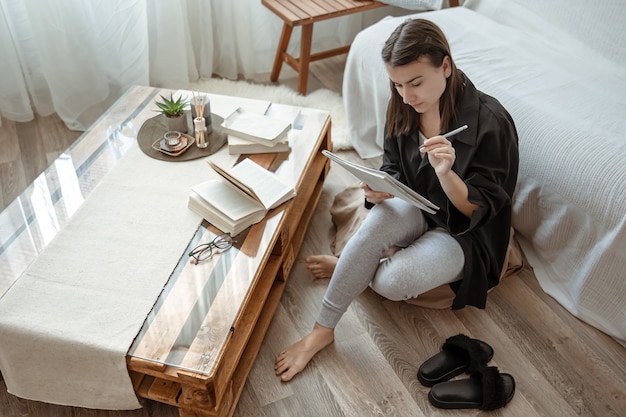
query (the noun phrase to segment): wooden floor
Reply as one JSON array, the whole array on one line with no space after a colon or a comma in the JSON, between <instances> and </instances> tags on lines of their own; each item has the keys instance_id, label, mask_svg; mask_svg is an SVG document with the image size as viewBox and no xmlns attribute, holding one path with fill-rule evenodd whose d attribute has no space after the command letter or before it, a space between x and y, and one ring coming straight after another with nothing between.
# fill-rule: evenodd
<instances>
[{"instance_id":1,"label":"wooden floor","mask_svg":"<svg viewBox=\"0 0 626 417\"><path fill-rule=\"evenodd\" d=\"M313 280L304 267L304 257L314 253L330 253L329 243L333 232L328 210L335 194L354 181L345 174L332 170L282 300L234 413L236 417L349 416L475 416L484 414L478 410L450 411L434 409L427 401L428 388L421 386L415 377L418 366L437 351L446 337L461 333L487 341L496 349L492 364L513 375L517 383L516 395L506 408L489 413L494 416L555 416L626 416L626 350L620 343L574 317L541 290L531 268L527 266L518 276L505 280L490 294L487 309L479 310L471 307L458 311L429 310L402 303L388 301L368 290L358 297L338 326L335 343L320 353L303 373L287 384L280 383L273 373L273 359L283 347L297 340L309 330L315 319L327 282ZM67 131L55 117L39 118L35 123L15 124L3 120L0 136L0 167L1 203L6 204L63 149L77 137L79 133ZM106 417L174 417L178 415L176 408L146 401L143 409L131 411L105 411L56 406L17 398L7 393L4 381L0 380L0 417ZM324 86L340 93L344 57L313 63L309 91ZM293 88L298 84L294 74L285 68L279 80ZM353 152L343 152L344 157L357 158ZM368 165L377 166L381 160L369 160Z\"/></svg>"}]
</instances>

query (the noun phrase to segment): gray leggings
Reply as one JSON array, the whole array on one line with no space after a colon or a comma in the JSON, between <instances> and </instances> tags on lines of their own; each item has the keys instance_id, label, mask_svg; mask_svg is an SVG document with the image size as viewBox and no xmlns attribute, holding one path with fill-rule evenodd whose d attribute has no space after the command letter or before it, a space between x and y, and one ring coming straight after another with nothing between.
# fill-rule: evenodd
<instances>
[{"instance_id":1,"label":"gray leggings","mask_svg":"<svg viewBox=\"0 0 626 417\"><path fill-rule=\"evenodd\" d=\"M397 198L391 198L372 208L359 229L350 239L342 252L323 299L317 322L324 327L334 328L353 300L369 286L376 292L386 298L397 301L413 298L441 285L453 282L462 278L462 272L465 260L463 252L458 242L443 229L428 229L427 223L421 210ZM389 257L384 259L385 252L394 246L402 248Z\"/></svg>"}]
</instances>

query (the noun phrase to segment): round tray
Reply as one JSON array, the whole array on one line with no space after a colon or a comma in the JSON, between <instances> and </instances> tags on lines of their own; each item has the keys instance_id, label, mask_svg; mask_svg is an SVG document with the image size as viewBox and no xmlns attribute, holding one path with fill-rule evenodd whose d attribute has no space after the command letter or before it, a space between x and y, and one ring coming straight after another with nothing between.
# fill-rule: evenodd
<instances>
[{"instance_id":1,"label":"round tray","mask_svg":"<svg viewBox=\"0 0 626 417\"><path fill-rule=\"evenodd\" d=\"M168 161L186 161L209 156L217 151L227 143L227 136L221 129L222 118L215 114L211 114L213 131L208 137L209 146L206 148L200 148L190 145L195 143L195 138L189 134L183 134L188 140L187 147L181 151L171 152L160 148L160 142L167 130L161 114L156 116L145 121L141 127L137 135L137 141L140 148L146 155L156 159ZM189 132L193 132L193 128L190 128Z\"/></svg>"}]
</instances>

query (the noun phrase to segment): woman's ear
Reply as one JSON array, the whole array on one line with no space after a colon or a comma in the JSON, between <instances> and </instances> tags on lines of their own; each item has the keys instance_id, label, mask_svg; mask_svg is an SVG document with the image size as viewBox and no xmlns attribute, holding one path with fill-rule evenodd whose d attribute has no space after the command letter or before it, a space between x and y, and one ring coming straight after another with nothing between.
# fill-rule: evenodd
<instances>
[{"instance_id":1,"label":"woman's ear","mask_svg":"<svg viewBox=\"0 0 626 417\"><path fill-rule=\"evenodd\" d=\"M451 59L449 55L445 56L443 60L442 67L444 74L445 78L449 78L451 75L452 68L451 67Z\"/></svg>"}]
</instances>

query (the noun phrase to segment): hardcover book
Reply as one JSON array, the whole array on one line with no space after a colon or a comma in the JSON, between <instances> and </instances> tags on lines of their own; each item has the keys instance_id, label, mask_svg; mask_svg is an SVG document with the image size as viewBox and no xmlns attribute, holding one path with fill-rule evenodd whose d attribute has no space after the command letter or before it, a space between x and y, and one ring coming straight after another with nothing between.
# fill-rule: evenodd
<instances>
[{"instance_id":1,"label":"hardcover book","mask_svg":"<svg viewBox=\"0 0 626 417\"><path fill-rule=\"evenodd\" d=\"M287 139L287 133L291 127L291 123L285 120L280 119L252 112L239 108L226 118L222 124L222 131L229 134L263 145L271 147Z\"/></svg>"}]
</instances>

